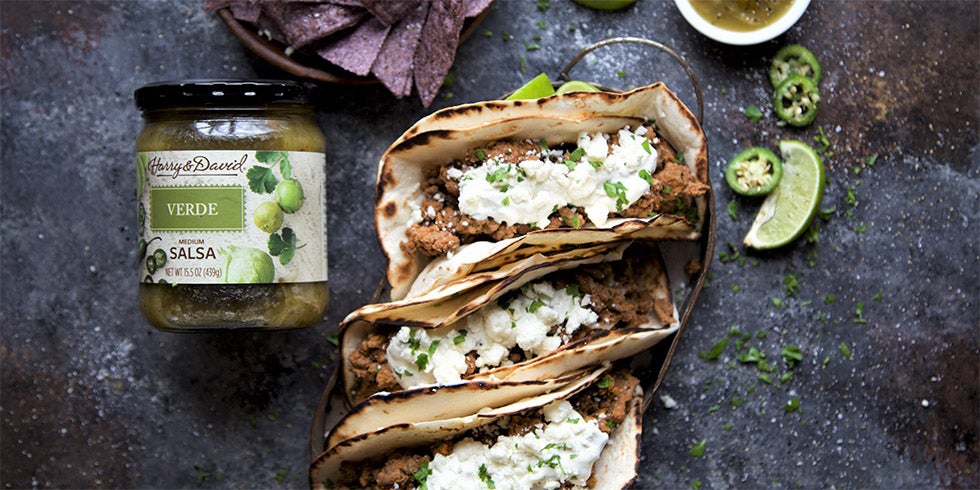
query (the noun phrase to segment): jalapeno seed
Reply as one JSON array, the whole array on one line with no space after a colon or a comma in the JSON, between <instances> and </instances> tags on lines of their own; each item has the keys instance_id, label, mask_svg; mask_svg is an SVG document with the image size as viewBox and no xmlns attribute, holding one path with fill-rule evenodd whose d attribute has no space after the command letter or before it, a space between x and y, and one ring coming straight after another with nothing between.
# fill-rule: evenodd
<instances>
[{"instance_id":1,"label":"jalapeno seed","mask_svg":"<svg viewBox=\"0 0 980 490\"><path fill-rule=\"evenodd\" d=\"M783 172L782 163L779 157L769 150L761 147L752 147L739 153L729 162L726 172L726 180L729 186L738 194L749 196L759 196L768 194L777 186L782 177Z\"/></svg>"},{"instance_id":2,"label":"jalapeno seed","mask_svg":"<svg viewBox=\"0 0 980 490\"><path fill-rule=\"evenodd\" d=\"M790 74L775 91L773 97L774 108L777 116L790 125L801 127L810 124L815 118L819 109L820 95L819 90L813 80L798 74Z\"/></svg>"}]
</instances>

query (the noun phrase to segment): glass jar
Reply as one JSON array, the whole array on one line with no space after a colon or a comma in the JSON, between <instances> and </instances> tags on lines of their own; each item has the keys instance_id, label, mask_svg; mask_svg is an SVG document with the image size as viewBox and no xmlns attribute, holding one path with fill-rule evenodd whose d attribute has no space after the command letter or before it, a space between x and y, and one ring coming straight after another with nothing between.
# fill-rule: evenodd
<instances>
[{"instance_id":1,"label":"glass jar","mask_svg":"<svg viewBox=\"0 0 980 490\"><path fill-rule=\"evenodd\" d=\"M138 221L140 270L139 303L144 317L156 328L174 331L209 331L227 329L287 330L312 325L322 317L328 305L326 231L325 138L318 126L304 86L288 81L202 80L151 84L136 90L134 97L145 123L136 140Z\"/></svg>"}]
</instances>

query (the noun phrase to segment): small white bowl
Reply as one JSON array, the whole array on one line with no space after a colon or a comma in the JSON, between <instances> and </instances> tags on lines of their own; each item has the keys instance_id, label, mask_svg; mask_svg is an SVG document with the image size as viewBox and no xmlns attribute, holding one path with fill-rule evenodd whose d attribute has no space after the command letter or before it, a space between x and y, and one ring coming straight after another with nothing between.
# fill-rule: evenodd
<instances>
[{"instance_id":1,"label":"small white bowl","mask_svg":"<svg viewBox=\"0 0 980 490\"><path fill-rule=\"evenodd\" d=\"M691 26L706 36L719 42L731 45L749 45L758 44L772 39L782 34L796 23L808 7L810 0L795 0L784 15L771 24L758 30L742 32L723 29L712 24L698 13L691 4L691 0L674 0L682 15Z\"/></svg>"}]
</instances>

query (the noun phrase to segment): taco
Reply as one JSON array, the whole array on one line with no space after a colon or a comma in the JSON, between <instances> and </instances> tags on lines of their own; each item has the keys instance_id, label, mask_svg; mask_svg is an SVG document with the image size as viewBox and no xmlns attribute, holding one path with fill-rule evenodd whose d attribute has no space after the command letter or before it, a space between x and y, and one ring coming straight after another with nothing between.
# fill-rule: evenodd
<instances>
[{"instance_id":1,"label":"taco","mask_svg":"<svg viewBox=\"0 0 980 490\"><path fill-rule=\"evenodd\" d=\"M377 183L376 222L380 243L389 261L387 276L393 299L403 299L423 267L437 257L453 256L480 242L505 242L510 249L552 247L587 229L610 232L598 239L609 241L630 238L691 239L699 237L708 189L706 140L696 119L672 92L660 83L621 94L602 92L561 94L532 101L493 101L445 109L419 122L385 152L381 159Z\"/></svg>"},{"instance_id":2,"label":"taco","mask_svg":"<svg viewBox=\"0 0 980 490\"><path fill-rule=\"evenodd\" d=\"M625 369L612 372L600 368L554 392L521 400L506 406L463 416L405 423L392 416L385 416L383 408L371 414L354 411L344 419L372 418L383 424L380 429L359 434L332 445L311 464L310 479L312 488L426 488L431 490L455 488L626 488L635 480L641 430L640 407L643 394L638 381ZM416 403L422 411L435 405L430 398L435 392L413 394L413 400L391 400L390 405ZM481 397L481 387L468 384L465 390L456 394L457 399Z\"/></svg>"},{"instance_id":3,"label":"taco","mask_svg":"<svg viewBox=\"0 0 980 490\"><path fill-rule=\"evenodd\" d=\"M464 290L455 287L476 277L495 277L492 273L467 277L436 290L444 296L428 295L398 302L365 306L351 314L341 325L342 386L345 394L353 404L376 393L480 380L526 381L548 379L588 366L628 357L653 345L677 331L679 322L657 246L647 242L632 242L611 247L607 244L567 253L575 258L546 259L525 268L504 268L501 277ZM533 263L537 256L525 260Z\"/></svg>"}]
</instances>

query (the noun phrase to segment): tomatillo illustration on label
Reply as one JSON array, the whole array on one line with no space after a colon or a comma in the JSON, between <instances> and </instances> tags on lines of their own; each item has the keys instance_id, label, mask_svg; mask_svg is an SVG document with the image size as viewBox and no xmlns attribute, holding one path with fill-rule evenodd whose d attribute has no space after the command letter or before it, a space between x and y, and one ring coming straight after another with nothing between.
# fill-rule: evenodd
<instances>
[{"instance_id":1,"label":"tomatillo illustration on label","mask_svg":"<svg viewBox=\"0 0 980 490\"><path fill-rule=\"evenodd\" d=\"M249 284L318 282L327 280L324 154L315 152L216 150L137 152L139 244L142 282L162 284Z\"/></svg>"}]
</instances>

